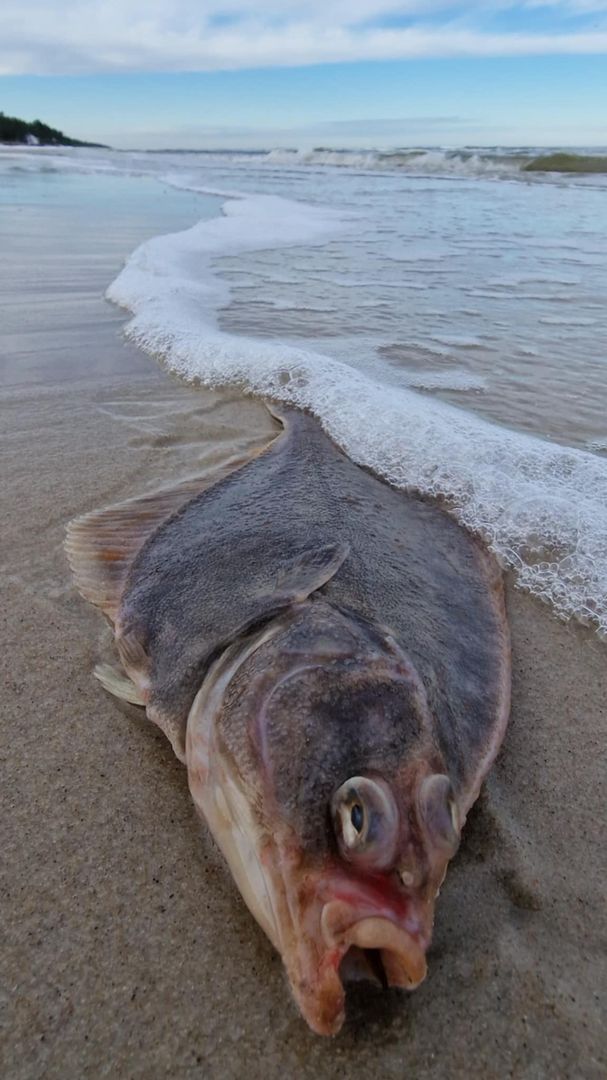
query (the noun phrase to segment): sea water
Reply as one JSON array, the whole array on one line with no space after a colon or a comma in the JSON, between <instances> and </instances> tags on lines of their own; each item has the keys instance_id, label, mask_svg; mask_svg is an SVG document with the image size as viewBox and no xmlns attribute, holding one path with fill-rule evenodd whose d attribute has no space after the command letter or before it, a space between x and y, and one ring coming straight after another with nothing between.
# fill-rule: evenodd
<instances>
[{"instance_id":1,"label":"sea water","mask_svg":"<svg viewBox=\"0 0 607 1080\"><path fill-rule=\"evenodd\" d=\"M108 297L132 313L127 333L181 376L210 385L232 384L310 409L347 453L397 486L441 498L458 519L484 537L524 588L548 601L561 617L576 616L607 632L607 189L606 177L528 174L521 168L534 151L340 151L245 153L126 153L97 150L1 150L0 173L15 182L24 171L116 177L144 176L185 191L221 195L221 215L197 222L193 204L191 227L151 238L133 251L119 277L108 285Z\"/></svg>"}]
</instances>

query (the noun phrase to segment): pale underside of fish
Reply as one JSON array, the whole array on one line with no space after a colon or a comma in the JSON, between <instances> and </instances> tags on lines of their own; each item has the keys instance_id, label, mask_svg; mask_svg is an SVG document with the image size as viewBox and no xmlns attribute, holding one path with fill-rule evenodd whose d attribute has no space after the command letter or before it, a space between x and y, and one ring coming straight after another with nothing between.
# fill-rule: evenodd
<instances>
[{"instance_id":1,"label":"pale underside of fish","mask_svg":"<svg viewBox=\"0 0 607 1080\"><path fill-rule=\"evenodd\" d=\"M67 550L78 590L110 619L123 672L102 666L98 678L116 695L144 706L150 719L164 731L187 770L191 795L224 855L245 902L282 957L294 996L309 1026L321 1034L337 1033L344 1019L344 978L369 975L388 985L412 989L424 979L436 897L469 810L498 751L509 718L510 648L500 569L482 545L437 505L392 489L343 455L311 417L293 410L278 411L285 429L264 452L222 469L214 476L79 518L68 526Z\"/></svg>"}]
</instances>

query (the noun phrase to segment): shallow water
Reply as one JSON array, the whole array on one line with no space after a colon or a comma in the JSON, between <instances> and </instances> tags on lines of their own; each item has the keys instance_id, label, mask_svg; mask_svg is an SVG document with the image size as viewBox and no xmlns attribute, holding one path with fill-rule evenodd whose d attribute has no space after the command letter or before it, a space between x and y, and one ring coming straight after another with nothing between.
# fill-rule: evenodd
<instances>
[{"instance_id":1,"label":"shallow water","mask_svg":"<svg viewBox=\"0 0 607 1080\"><path fill-rule=\"evenodd\" d=\"M116 351L108 347L120 332L124 319L117 309L107 306L113 317L111 321L99 317L100 280L110 282L134 247L160 230L185 228L195 218L219 212L220 199L178 192L147 178L83 176L56 172L2 172L0 151L0 324L2 347L0 354L0 379L4 384L67 379L114 370ZM73 330L77 330L80 353L73 354Z\"/></svg>"},{"instance_id":2,"label":"shallow water","mask_svg":"<svg viewBox=\"0 0 607 1080\"><path fill-rule=\"evenodd\" d=\"M347 205L366 217L325 246L258 253L253 257L225 259L215 265L232 287L233 299L221 315L220 325L228 331L287 341L321 351L360 367L382 382L417 387L506 425L578 446L607 441L607 237L606 192L576 188L476 181L373 177L377 190L369 192L366 178L350 178Z\"/></svg>"},{"instance_id":3,"label":"shallow water","mask_svg":"<svg viewBox=\"0 0 607 1080\"><path fill-rule=\"evenodd\" d=\"M200 204L186 189L267 193L335 209L345 218L341 233L322 245L272 248L272 243L215 262L214 269L228 285L218 323L225 331L319 350L369 372L378 382L417 388L505 425L601 453L607 450L607 177L525 174L519 170L535 149L403 152L274 151L266 155L126 153L89 150L0 148L0 202L19 194L21 216L27 204L52 211L40 228L53 231L58 243L66 221L61 209L64 198L84 216L97 217L99 259L120 233L127 252L149 232L183 228L218 208L218 203ZM170 195L170 185L183 189L182 202ZM149 179L162 180L163 196Z\"/></svg>"},{"instance_id":4,"label":"shallow water","mask_svg":"<svg viewBox=\"0 0 607 1080\"><path fill-rule=\"evenodd\" d=\"M218 211L218 199L198 203L191 190L225 193L224 215L172 236L158 236L135 251L107 295L135 314L128 333L183 377L217 385L232 383L312 409L351 456L400 486L443 497L462 521L483 534L525 587L551 602L556 612L607 625L607 194L603 178L526 176L520 172L520 155L425 155L422 167L391 168L377 161L334 164L286 155L203 155L1 151L0 177L23 190L45 178L92 213L105 206L102 228L113 251L115 231L128 250L145 235L178 229ZM61 215L51 214L60 243Z\"/></svg>"}]
</instances>

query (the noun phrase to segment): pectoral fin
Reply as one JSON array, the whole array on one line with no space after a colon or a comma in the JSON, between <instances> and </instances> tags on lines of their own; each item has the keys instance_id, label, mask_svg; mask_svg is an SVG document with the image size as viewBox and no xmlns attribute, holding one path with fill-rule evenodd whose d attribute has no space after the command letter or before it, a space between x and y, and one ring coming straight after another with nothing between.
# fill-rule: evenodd
<instances>
[{"instance_id":1,"label":"pectoral fin","mask_svg":"<svg viewBox=\"0 0 607 1080\"><path fill-rule=\"evenodd\" d=\"M282 567L272 589L268 594L268 600L272 608L285 606L292 603L301 602L328 582L338 571L349 553L349 546L346 542L324 545L303 552L288 565Z\"/></svg>"}]
</instances>

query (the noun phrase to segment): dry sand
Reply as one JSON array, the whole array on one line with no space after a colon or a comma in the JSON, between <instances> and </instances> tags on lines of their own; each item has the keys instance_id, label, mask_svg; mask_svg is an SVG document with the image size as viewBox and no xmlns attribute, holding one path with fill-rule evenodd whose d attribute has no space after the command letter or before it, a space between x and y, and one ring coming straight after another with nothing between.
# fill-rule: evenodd
<instances>
[{"instance_id":1,"label":"dry sand","mask_svg":"<svg viewBox=\"0 0 607 1080\"><path fill-rule=\"evenodd\" d=\"M191 806L185 772L163 737L132 707L121 708L91 677L91 669L108 642L102 619L73 592L62 547L65 522L75 515L201 470L228 446L265 443L275 426L260 403L182 387L118 338L119 314L89 297L96 353L104 363L91 365L82 323L67 317L81 308L66 290L62 295L62 364L45 363L48 340L28 339L27 354L19 355L14 334L2 392L2 667L1 955L2 1075L11 1078L175 1077L596 1078L606 1076L605 993L605 648L588 629L559 624L545 607L509 587L514 657L514 699L509 733L440 896L427 982L411 996L359 987L350 995L348 1021L337 1039L323 1040L309 1033L289 997L281 963L242 903L217 850Z\"/></svg>"}]
</instances>

